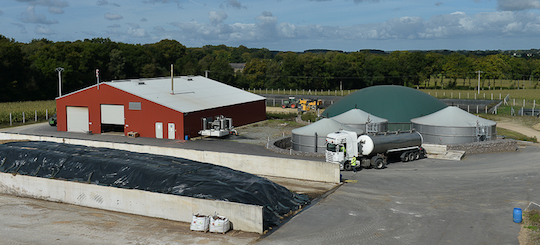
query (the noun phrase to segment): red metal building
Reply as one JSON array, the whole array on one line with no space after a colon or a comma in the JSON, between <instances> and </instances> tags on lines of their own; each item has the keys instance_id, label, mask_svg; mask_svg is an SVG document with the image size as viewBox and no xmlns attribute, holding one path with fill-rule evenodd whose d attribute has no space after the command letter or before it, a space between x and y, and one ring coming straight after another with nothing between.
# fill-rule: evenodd
<instances>
[{"instance_id":1,"label":"red metal building","mask_svg":"<svg viewBox=\"0 0 540 245\"><path fill-rule=\"evenodd\" d=\"M186 136L195 137L202 128L202 118L214 117L222 115L233 119L233 126L239 126L259 121L266 120L265 98L201 76L182 76L171 78L141 79L104 82L63 96L56 99L57 107L57 127L59 131L81 132L86 133L90 132L96 134L110 131L127 132L137 132L142 137L178 139L182 139Z\"/></svg>"}]
</instances>

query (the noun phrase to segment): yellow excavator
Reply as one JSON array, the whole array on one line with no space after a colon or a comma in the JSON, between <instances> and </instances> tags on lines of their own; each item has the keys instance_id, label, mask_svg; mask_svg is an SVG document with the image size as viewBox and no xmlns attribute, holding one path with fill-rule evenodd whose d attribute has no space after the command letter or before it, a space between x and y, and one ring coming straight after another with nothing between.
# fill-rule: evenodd
<instances>
[{"instance_id":1,"label":"yellow excavator","mask_svg":"<svg viewBox=\"0 0 540 245\"><path fill-rule=\"evenodd\" d=\"M299 112L306 112L312 110L321 109L322 107L322 100L318 99L299 99L297 104Z\"/></svg>"}]
</instances>

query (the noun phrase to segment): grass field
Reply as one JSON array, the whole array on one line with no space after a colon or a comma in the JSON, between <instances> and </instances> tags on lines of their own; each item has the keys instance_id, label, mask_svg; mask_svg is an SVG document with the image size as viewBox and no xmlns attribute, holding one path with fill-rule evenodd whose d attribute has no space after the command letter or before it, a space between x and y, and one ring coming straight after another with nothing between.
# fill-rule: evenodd
<instances>
[{"instance_id":1,"label":"grass field","mask_svg":"<svg viewBox=\"0 0 540 245\"><path fill-rule=\"evenodd\" d=\"M51 117L56 111L56 103L53 99L48 101L36 101L18 102L14 102L0 103L0 126L10 126L10 112L11 116L13 125L18 125L22 123L23 119L23 113L24 111L25 122L35 122L35 116L37 112L37 121L46 121L46 116Z\"/></svg>"}]
</instances>

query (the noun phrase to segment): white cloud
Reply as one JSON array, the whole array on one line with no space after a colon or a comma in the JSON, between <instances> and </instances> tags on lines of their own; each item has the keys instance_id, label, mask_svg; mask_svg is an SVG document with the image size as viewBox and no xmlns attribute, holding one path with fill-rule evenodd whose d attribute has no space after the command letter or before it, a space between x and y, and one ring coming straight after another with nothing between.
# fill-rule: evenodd
<instances>
[{"instance_id":1,"label":"white cloud","mask_svg":"<svg viewBox=\"0 0 540 245\"><path fill-rule=\"evenodd\" d=\"M52 24L56 24L59 22L56 20L50 20L45 17L45 15L41 14L36 14L35 11L35 6L28 6L25 12L21 13L20 16L21 21L25 23L30 23L45 24L47 25Z\"/></svg>"},{"instance_id":2,"label":"white cloud","mask_svg":"<svg viewBox=\"0 0 540 245\"><path fill-rule=\"evenodd\" d=\"M39 35L52 35L56 34L53 30L46 26L43 26L39 25L35 27L35 33Z\"/></svg>"},{"instance_id":3,"label":"white cloud","mask_svg":"<svg viewBox=\"0 0 540 245\"><path fill-rule=\"evenodd\" d=\"M108 5L118 7L120 7L120 5L116 3L110 3L109 1L105 0L98 0L96 3L96 5L100 6L104 6Z\"/></svg>"},{"instance_id":4,"label":"white cloud","mask_svg":"<svg viewBox=\"0 0 540 245\"><path fill-rule=\"evenodd\" d=\"M105 19L110 20L116 20L123 19L123 16L122 16L118 14L106 13L104 17Z\"/></svg>"},{"instance_id":5,"label":"white cloud","mask_svg":"<svg viewBox=\"0 0 540 245\"><path fill-rule=\"evenodd\" d=\"M16 23L11 23L14 25L18 27L19 27L21 35L22 34L27 34L27 32L26 28L24 24Z\"/></svg>"},{"instance_id":6,"label":"white cloud","mask_svg":"<svg viewBox=\"0 0 540 245\"><path fill-rule=\"evenodd\" d=\"M507 11L519 11L533 9L540 9L540 1L536 0L498 0L497 3L497 8L498 10Z\"/></svg>"},{"instance_id":7,"label":"white cloud","mask_svg":"<svg viewBox=\"0 0 540 245\"><path fill-rule=\"evenodd\" d=\"M220 5L221 8L230 7L236 9L247 9L247 7L246 6L241 4L239 1L235 0L227 0L225 3L225 4Z\"/></svg>"},{"instance_id":8,"label":"white cloud","mask_svg":"<svg viewBox=\"0 0 540 245\"><path fill-rule=\"evenodd\" d=\"M18 0L16 1L26 3L32 6L39 6L37 5L48 7L48 11L51 13L56 14L60 14L64 13L63 8L70 6L68 5L70 4L66 1L56 0Z\"/></svg>"},{"instance_id":9,"label":"white cloud","mask_svg":"<svg viewBox=\"0 0 540 245\"><path fill-rule=\"evenodd\" d=\"M216 25L222 23L228 16L225 12L221 11L215 12L217 11L210 11L208 15L210 22L212 25Z\"/></svg>"}]
</instances>

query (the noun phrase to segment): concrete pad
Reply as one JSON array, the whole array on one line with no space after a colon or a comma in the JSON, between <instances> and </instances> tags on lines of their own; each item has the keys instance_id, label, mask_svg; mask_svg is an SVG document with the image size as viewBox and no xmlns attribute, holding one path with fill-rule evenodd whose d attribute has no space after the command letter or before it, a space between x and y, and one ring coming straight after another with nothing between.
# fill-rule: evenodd
<instances>
[{"instance_id":1,"label":"concrete pad","mask_svg":"<svg viewBox=\"0 0 540 245\"><path fill-rule=\"evenodd\" d=\"M262 176L276 183L285 187L291 191L299 194L303 194L308 195L310 199L313 199L323 195L324 194L340 185L341 184L324 182L311 181L295 179L277 177L269 176Z\"/></svg>"}]
</instances>

